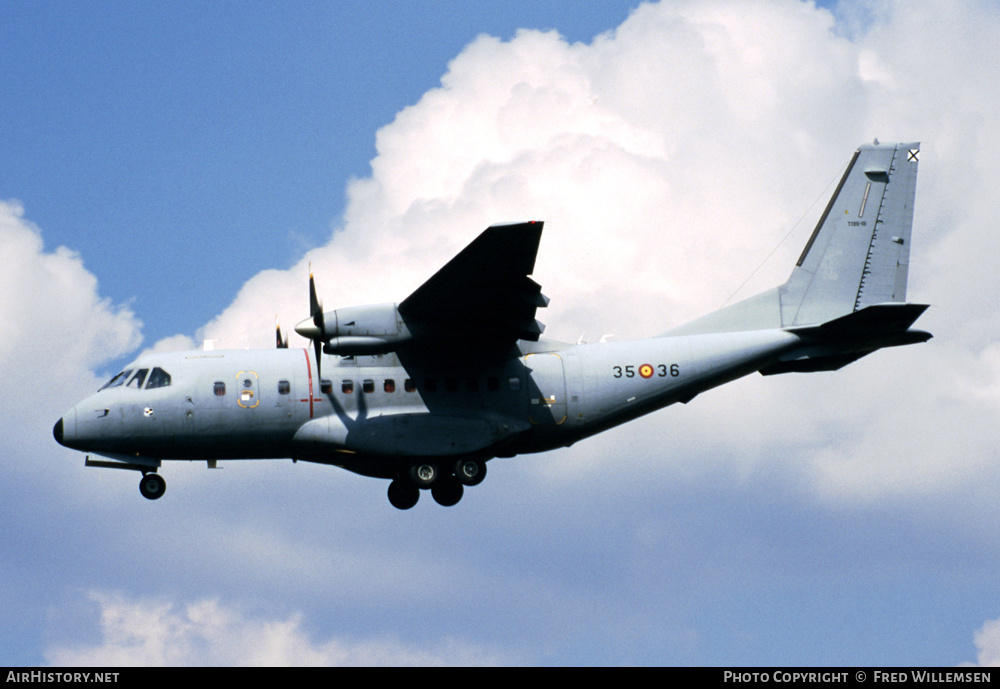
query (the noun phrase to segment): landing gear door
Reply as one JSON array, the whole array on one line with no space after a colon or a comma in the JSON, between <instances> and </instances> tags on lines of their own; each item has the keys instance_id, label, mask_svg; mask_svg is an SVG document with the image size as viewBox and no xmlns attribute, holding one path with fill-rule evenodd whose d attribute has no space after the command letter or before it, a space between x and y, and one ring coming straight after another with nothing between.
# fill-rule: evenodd
<instances>
[{"instance_id":1,"label":"landing gear door","mask_svg":"<svg viewBox=\"0 0 1000 689\"><path fill-rule=\"evenodd\" d=\"M524 357L524 363L527 373L527 378L529 405L529 420L536 425L561 425L567 418L566 390L562 358L558 355L550 353L530 354Z\"/></svg>"}]
</instances>

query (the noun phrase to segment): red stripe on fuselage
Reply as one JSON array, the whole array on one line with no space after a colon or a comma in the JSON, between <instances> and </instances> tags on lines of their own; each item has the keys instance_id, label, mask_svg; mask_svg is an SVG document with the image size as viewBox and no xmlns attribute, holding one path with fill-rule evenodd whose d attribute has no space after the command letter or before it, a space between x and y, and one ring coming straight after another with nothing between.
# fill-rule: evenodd
<instances>
[{"instance_id":1,"label":"red stripe on fuselage","mask_svg":"<svg viewBox=\"0 0 1000 689\"><path fill-rule=\"evenodd\" d=\"M314 416L313 401L313 383L311 371L311 362L308 349L303 349L306 358L308 382L309 398L309 417L311 420Z\"/></svg>"}]
</instances>

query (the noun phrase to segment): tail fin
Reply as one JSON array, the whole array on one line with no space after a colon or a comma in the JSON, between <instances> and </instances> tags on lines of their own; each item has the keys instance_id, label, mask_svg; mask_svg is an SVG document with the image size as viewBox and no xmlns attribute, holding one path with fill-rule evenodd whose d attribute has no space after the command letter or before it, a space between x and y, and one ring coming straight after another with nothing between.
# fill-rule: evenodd
<instances>
[{"instance_id":1,"label":"tail fin","mask_svg":"<svg viewBox=\"0 0 1000 689\"><path fill-rule=\"evenodd\" d=\"M820 324L875 304L905 302L919 144L875 144L862 146L857 150L789 279L779 290L782 327Z\"/></svg>"},{"instance_id":2,"label":"tail fin","mask_svg":"<svg viewBox=\"0 0 1000 689\"><path fill-rule=\"evenodd\" d=\"M876 305L905 302L919 143L881 144L877 143L862 146L857 150L786 283L666 332L666 336L781 328L797 330L826 323Z\"/></svg>"}]
</instances>

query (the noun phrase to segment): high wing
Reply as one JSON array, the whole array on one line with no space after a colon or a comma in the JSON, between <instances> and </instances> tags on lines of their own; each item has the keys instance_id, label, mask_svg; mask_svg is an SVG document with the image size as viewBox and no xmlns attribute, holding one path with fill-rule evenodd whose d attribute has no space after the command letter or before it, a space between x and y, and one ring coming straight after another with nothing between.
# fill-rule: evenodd
<instances>
[{"instance_id":1,"label":"high wing","mask_svg":"<svg viewBox=\"0 0 1000 689\"><path fill-rule=\"evenodd\" d=\"M491 226L402 302L343 308L324 313L311 274L310 279L311 317L296 326L296 331L313 342L319 359L319 351L343 356L381 354L408 349L424 349L458 342L490 352L506 351L518 340L538 341L544 326L534 318L536 309L548 305L548 300L531 278L543 226L542 222L523 223Z\"/></svg>"},{"instance_id":2,"label":"high wing","mask_svg":"<svg viewBox=\"0 0 1000 689\"><path fill-rule=\"evenodd\" d=\"M529 277L533 270L543 227L542 221L491 226L397 306L398 312L409 328L414 340L437 340L441 338L469 340L481 345L507 346L519 339L537 341L545 326L535 319L536 308L547 306L549 300L541 292L541 287Z\"/></svg>"}]
</instances>

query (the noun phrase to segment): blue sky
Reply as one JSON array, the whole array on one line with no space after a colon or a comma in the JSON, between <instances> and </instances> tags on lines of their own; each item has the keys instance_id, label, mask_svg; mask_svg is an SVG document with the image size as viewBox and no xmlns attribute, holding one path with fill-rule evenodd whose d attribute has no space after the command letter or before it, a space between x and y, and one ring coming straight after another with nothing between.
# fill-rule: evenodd
<instances>
[{"instance_id":1,"label":"blue sky","mask_svg":"<svg viewBox=\"0 0 1000 689\"><path fill-rule=\"evenodd\" d=\"M587 41L625 19L632 2L509 2L491 9L451 2L129 3L14 2L4 4L0 37L7 101L3 107L1 188L32 210L32 220L45 229L46 244L72 246L101 281L103 293L118 303L132 302L150 339L196 330L231 302L244 279L266 268L287 268L308 249L327 243L344 207L344 181L369 174L376 130L438 83L450 59L481 32L509 39L518 28L558 29L569 41Z\"/></svg>"},{"instance_id":2,"label":"blue sky","mask_svg":"<svg viewBox=\"0 0 1000 689\"><path fill-rule=\"evenodd\" d=\"M1000 598L996 447L1000 441L1000 283L994 267L998 143L1000 14L995 3L841 2L831 10L798 1L677 1L638 6L617 2L397 3L3 3L0 7L0 250L0 354L6 386L0 411L0 662L7 664L435 664L946 665L1000 662ZM313 263L326 308L401 299L491 222L546 220L535 276L553 302L540 316L556 339L640 338L718 308L759 265L740 297L783 281L853 148L875 138L922 141L909 297L935 305L919 322L937 337L926 345L879 353L834 374L748 378L561 451L492 462L488 479L447 511L426 499L404 514L387 505L384 484L332 468L284 461L167 466L168 494L154 504L139 497L133 474L83 468L83 456L55 445L50 430L57 417L144 348L173 349L216 338L222 347L270 346L275 313L287 328L306 315L308 263Z\"/></svg>"}]
</instances>

